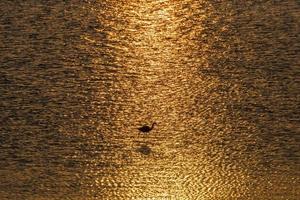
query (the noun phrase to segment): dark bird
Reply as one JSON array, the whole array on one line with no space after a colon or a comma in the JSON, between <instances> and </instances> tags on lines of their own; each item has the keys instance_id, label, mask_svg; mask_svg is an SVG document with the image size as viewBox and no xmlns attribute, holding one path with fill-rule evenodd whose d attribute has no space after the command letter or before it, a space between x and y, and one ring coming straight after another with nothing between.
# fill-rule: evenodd
<instances>
[{"instance_id":1,"label":"dark bird","mask_svg":"<svg viewBox=\"0 0 300 200\"><path fill-rule=\"evenodd\" d=\"M141 126L143 127L138 128L138 130L144 133L150 132L154 127L154 125L156 125L155 121L150 128L148 125Z\"/></svg>"}]
</instances>

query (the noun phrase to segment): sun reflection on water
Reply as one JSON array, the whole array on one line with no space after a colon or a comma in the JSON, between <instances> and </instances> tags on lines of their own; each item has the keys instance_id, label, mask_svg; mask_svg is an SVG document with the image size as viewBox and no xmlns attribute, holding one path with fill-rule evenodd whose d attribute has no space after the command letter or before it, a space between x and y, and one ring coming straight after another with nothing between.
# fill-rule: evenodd
<instances>
[{"instance_id":1,"label":"sun reflection on water","mask_svg":"<svg viewBox=\"0 0 300 200\"><path fill-rule=\"evenodd\" d=\"M119 10L112 18L122 19L125 24L110 24L118 22L109 21L108 25L117 29L107 32L108 46L115 52L113 58L117 67L122 65L117 78L121 85L113 82L111 87L116 88L121 87L125 93L112 94L115 99L126 97L129 104L121 106L120 111L115 110L109 115L113 115L114 130L106 138L112 139L112 143L119 146L114 152L114 160L118 162L115 167L111 166L105 171L98 171L97 166L99 159L94 160L87 169L87 173L93 174L95 182L91 184L92 189L91 193L96 193L97 188L108 188L115 187L116 191L112 192L101 190L102 196L114 198L130 198L134 196L135 199L189 199L197 195L197 199L208 199L204 196L210 196L207 191L212 192L216 196L222 196L222 189L210 191L209 187L214 185L210 176L218 177L218 169L210 165L200 151L178 151L175 147L183 148L182 140L186 135L191 134L188 122L182 113L189 109L188 105L195 97L190 91L204 80L194 77L194 68L189 56L194 54L194 48L198 46L190 39L195 36L195 32L191 31L182 38L183 15L187 15L192 13L178 13L183 5L179 2L167 1L127 1L120 4L122 9L114 7L113 10ZM159 126L148 136L140 136L136 130L139 125L147 122L151 124L155 120ZM134 84L123 74L131 74L138 79ZM99 64L103 62L100 57L93 62ZM201 25L196 28L201 31ZM89 43L95 40L87 39ZM212 174L211 169L217 172ZM209 84L217 84L213 82Z\"/></svg>"}]
</instances>

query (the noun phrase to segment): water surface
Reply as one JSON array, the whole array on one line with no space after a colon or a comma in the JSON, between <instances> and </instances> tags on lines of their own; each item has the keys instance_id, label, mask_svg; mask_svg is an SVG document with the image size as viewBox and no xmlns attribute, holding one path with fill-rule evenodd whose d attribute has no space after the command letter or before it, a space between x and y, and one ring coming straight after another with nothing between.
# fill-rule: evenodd
<instances>
[{"instance_id":1,"label":"water surface","mask_svg":"<svg viewBox=\"0 0 300 200\"><path fill-rule=\"evenodd\" d=\"M0 163L0 199L81 199L152 199L205 200L252 199L259 200L300 199L299 100L300 5L297 0L271 1L158 0L101 0L39 1L29 0L25 1L0 1ZM142 134L136 129L143 125L151 125L154 121L158 125L148 134Z\"/></svg>"}]
</instances>

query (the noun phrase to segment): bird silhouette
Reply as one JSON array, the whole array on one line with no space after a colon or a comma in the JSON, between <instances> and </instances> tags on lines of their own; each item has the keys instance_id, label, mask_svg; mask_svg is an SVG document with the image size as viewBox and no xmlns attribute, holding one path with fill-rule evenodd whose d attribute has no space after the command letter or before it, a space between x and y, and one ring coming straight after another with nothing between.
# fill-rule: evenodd
<instances>
[{"instance_id":1,"label":"bird silhouette","mask_svg":"<svg viewBox=\"0 0 300 200\"><path fill-rule=\"evenodd\" d=\"M141 126L143 127L138 128L138 130L144 133L147 133L151 131L154 127L155 124L156 126L156 122L154 122L150 128L148 125Z\"/></svg>"}]
</instances>

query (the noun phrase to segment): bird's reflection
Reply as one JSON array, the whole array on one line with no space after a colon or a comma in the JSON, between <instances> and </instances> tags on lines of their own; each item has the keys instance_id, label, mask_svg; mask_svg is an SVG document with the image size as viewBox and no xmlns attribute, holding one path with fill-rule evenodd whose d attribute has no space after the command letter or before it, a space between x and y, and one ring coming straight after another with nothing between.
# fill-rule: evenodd
<instances>
[{"instance_id":1,"label":"bird's reflection","mask_svg":"<svg viewBox=\"0 0 300 200\"><path fill-rule=\"evenodd\" d=\"M145 155L149 155L151 152L151 148L149 146L145 145L141 145L140 148L137 149L137 151Z\"/></svg>"}]
</instances>

